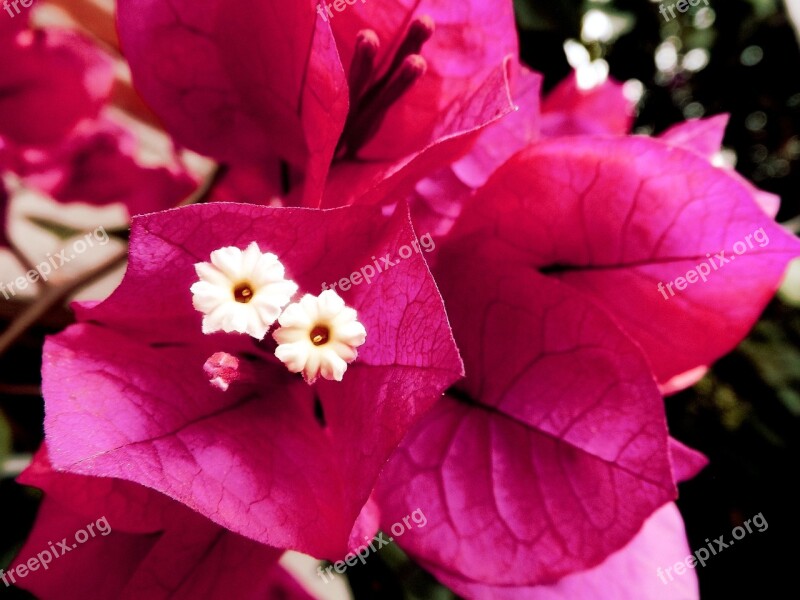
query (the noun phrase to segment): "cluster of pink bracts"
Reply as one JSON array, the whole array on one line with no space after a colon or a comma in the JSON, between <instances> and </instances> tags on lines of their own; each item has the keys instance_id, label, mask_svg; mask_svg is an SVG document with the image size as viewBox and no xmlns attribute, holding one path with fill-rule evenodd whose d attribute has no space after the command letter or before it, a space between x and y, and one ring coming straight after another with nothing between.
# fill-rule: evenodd
<instances>
[{"instance_id":1,"label":"cluster of pink bracts","mask_svg":"<svg viewBox=\"0 0 800 600\"><path fill-rule=\"evenodd\" d=\"M307 598L309 593L276 562L286 549L337 562L375 532L420 508L429 524L407 532L398 543L414 560L463 597L537 600L697 598L694 573L663 586L655 570L688 554L675 485L700 470L705 458L669 437L662 399L735 345L755 322L800 244L773 222L778 202L727 170L711 166L727 120L723 117L684 123L654 138L629 135L633 110L615 82L582 91L570 77L540 103L540 77L519 64L511 1L389 0L356 4L335 20L322 20L311 2L276 0L118 0L118 31L135 86L177 145L211 157L226 168L205 203L172 210L197 184L182 166L143 167L136 161L132 135L103 112L112 90L113 68L102 50L73 32L29 29L20 19L0 21L2 168L63 202L124 203L133 216L127 274L105 302L76 304L76 323L46 342L43 363L46 445L19 481L45 490L34 532L10 569L102 514L114 530L18 582L43 599ZM277 256L299 289L310 290L397 250L421 232L432 232L437 251L412 256L342 295L368 334L341 382L320 379L310 385L275 360L273 339L203 332L189 290L197 277L194 266L219 248L257 246ZM666 303L652 290L760 227L771 242ZM203 364L219 351L249 368L225 390L210 385Z\"/></svg>"}]
</instances>

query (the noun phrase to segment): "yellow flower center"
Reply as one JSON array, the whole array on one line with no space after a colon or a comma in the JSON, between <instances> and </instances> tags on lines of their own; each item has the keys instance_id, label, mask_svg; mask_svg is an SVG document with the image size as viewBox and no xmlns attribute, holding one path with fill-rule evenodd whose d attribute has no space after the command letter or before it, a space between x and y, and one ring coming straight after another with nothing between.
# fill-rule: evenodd
<instances>
[{"instance_id":1,"label":"yellow flower center","mask_svg":"<svg viewBox=\"0 0 800 600\"><path fill-rule=\"evenodd\" d=\"M328 328L324 326L316 325L312 330L309 335L312 342L315 346L319 346L323 345L328 342L330 336L330 332Z\"/></svg>"},{"instance_id":2,"label":"yellow flower center","mask_svg":"<svg viewBox=\"0 0 800 600\"><path fill-rule=\"evenodd\" d=\"M253 291L249 283L241 283L236 286L233 291L235 301L241 303L245 304L249 302L253 297Z\"/></svg>"}]
</instances>

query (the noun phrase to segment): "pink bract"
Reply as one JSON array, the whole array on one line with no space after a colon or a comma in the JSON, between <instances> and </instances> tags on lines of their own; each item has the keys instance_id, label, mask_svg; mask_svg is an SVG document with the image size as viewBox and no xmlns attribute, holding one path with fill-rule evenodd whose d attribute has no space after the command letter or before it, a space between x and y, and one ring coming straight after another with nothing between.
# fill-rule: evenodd
<instances>
[{"instance_id":1,"label":"pink bract","mask_svg":"<svg viewBox=\"0 0 800 600\"><path fill-rule=\"evenodd\" d=\"M604 307L643 349L661 383L692 369L707 365L732 349L751 327L776 290L789 260L800 254L800 243L766 216L749 187L696 154L653 139L580 137L550 140L523 150L501 168L469 204L453 235L479 237L503 252L507 260L519 262L566 283ZM725 255L716 269L709 265L707 278L676 289L674 282L722 251ZM733 252L738 242L746 245L740 256ZM670 284L672 293L660 291Z\"/></svg>"},{"instance_id":2,"label":"pink bract","mask_svg":"<svg viewBox=\"0 0 800 600\"><path fill-rule=\"evenodd\" d=\"M473 0L456 12L445 0L400 1L360 4L331 22L315 12L312 2L265 3L248 0L233 5L216 0L162 2L125 0L119 3L119 34L138 89L180 143L229 164L264 165L284 160L305 183L298 200L312 206L346 204L390 178L392 188L406 187L416 171L443 165L467 150L470 139L459 140L511 110L505 79L505 60L516 53L517 45L510 2L500 7ZM407 92L376 113L370 123L379 127L348 150L348 114L361 109L357 97L348 98L364 78L353 75L357 32L367 29L377 42L371 86L389 71L400 73L398 65L392 64L395 53L422 55L424 75ZM432 18L436 30L428 41L403 45L403 40L419 19ZM332 180L324 190L331 166L347 167L346 171L331 174Z\"/></svg>"},{"instance_id":3,"label":"pink bract","mask_svg":"<svg viewBox=\"0 0 800 600\"><path fill-rule=\"evenodd\" d=\"M369 335L341 383L322 380L311 388L277 361L269 335L263 343L241 334L201 335L201 315L193 308L189 287L196 279L193 264L206 260L214 249L232 245L244 248L255 240L263 251L275 252L302 293L320 293L322 284L339 280L386 255L397 257L399 248L416 240L406 212L383 218L378 208L353 207L324 211L220 203L188 207L133 219L129 269L123 282L109 299L95 307L78 307L78 324L46 341L42 384L47 408L45 428L53 462L59 470L131 480L165 493L230 530L271 545L334 559L345 552L352 526L368 497L380 469L407 429L463 371L436 286L420 253L398 262L371 281L340 293L348 305L355 308ZM211 387L202 369L206 359L216 352L226 352L250 363L257 377L222 392Z\"/></svg>"},{"instance_id":4,"label":"pink bract","mask_svg":"<svg viewBox=\"0 0 800 600\"><path fill-rule=\"evenodd\" d=\"M277 563L280 551L257 543L225 530L183 506L149 489L120 480L80 476L53 471L42 448L32 464L19 478L19 482L43 489L44 496L34 528L11 567L26 563L44 551L50 552L50 562L46 569L40 567L17 580L17 584L43 600L76 600L90 598L101 600L168 600L189 599L232 594L237 598L256 600L271 597L280 597L295 600L310 600L311 596ZM56 542L66 537L68 548L80 529L86 533L86 542L66 550ZM51 547L59 554L53 558Z\"/></svg>"},{"instance_id":5,"label":"pink bract","mask_svg":"<svg viewBox=\"0 0 800 600\"><path fill-rule=\"evenodd\" d=\"M419 507L427 514L429 526L405 533L402 547L429 569L493 586L514 587L549 584L570 573L591 568L628 543L653 511L676 497L662 400L642 352L603 310L562 283L494 254L491 247L475 237L441 250L436 273L468 375L411 431L382 474L378 494L385 525Z\"/></svg>"},{"instance_id":6,"label":"pink bract","mask_svg":"<svg viewBox=\"0 0 800 600\"><path fill-rule=\"evenodd\" d=\"M0 136L13 145L46 145L58 142L73 130L82 120L95 117L110 94L114 78L113 61L87 39L77 33L52 29L42 30L22 29L18 32L0 31L0 52L4 58L4 67L0 73L0 88L11 91L0 96Z\"/></svg>"},{"instance_id":7,"label":"pink bract","mask_svg":"<svg viewBox=\"0 0 800 600\"><path fill-rule=\"evenodd\" d=\"M83 202L99 206L118 202L125 204L130 216L174 207L194 190L197 184L194 178L177 165L163 166L145 166L136 159L138 145L133 135L122 127L108 120L99 119L90 126L79 132L59 146L40 150L30 149L22 155L16 170L24 179L26 183L43 191L61 202Z\"/></svg>"}]
</instances>

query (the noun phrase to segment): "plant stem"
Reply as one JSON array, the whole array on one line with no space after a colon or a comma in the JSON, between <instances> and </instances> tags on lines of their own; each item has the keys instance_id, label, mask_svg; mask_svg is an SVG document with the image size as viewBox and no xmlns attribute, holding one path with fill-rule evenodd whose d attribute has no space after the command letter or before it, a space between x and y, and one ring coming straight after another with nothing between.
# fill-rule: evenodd
<instances>
[{"instance_id":1,"label":"plant stem","mask_svg":"<svg viewBox=\"0 0 800 600\"><path fill-rule=\"evenodd\" d=\"M50 287L21 313L0 336L0 356L6 352L24 333L54 307L62 302L68 297L80 289L93 282L124 263L127 255L126 247L103 263L72 280L60 285ZM221 164L216 166L195 191L177 206L183 206L205 202L214 188L221 180L227 172L227 167Z\"/></svg>"},{"instance_id":2,"label":"plant stem","mask_svg":"<svg viewBox=\"0 0 800 600\"><path fill-rule=\"evenodd\" d=\"M127 255L127 247L120 252L116 253L111 258L77 278L60 285L50 287L15 319L11 323L7 330L0 335L0 355L4 354L24 333L52 308L80 289L100 278L124 262Z\"/></svg>"}]
</instances>

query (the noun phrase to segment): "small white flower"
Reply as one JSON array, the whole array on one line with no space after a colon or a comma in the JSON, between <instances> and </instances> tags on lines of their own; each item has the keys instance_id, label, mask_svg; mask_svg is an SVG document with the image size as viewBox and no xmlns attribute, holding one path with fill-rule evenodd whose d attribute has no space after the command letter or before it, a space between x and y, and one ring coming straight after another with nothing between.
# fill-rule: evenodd
<instances>
[{"instance_id":1,"label":"small white flower","mask_svg":"<svg viewBox=\"0 0 800 600\"><path fill-rule=\"evenodd\" d=\"M280 328L273 332L273 337L278 343L275 354L293 374L301 372L308 383L312 383L321 374L324 379L341 381L349 363L357 358L357 348L365 342L366 329L357 319L357 311L347 306L334 290L325 290L318 297L306 293L298 303L290 304L279 317Z\"/></svg>"},{"instance_id":2,"label":"small white flower","mask_svg":"<svg viewBox=\"0 0 800 600\"><path fill-rule=\"evenodd\" d=\"M194 265L200 280L191 286L194 307L203 314L202 330L205 335L220 331L246 333L260 340L279 316L282 309L296 292L298 288L294 282L284 278L285 268L274 254L261 252L257 243L253 242L243 251L236 247L225 247L213 251L210 256L211 263L203 262Z\"/></svg>"}]
</instances>

